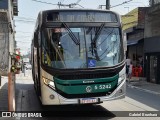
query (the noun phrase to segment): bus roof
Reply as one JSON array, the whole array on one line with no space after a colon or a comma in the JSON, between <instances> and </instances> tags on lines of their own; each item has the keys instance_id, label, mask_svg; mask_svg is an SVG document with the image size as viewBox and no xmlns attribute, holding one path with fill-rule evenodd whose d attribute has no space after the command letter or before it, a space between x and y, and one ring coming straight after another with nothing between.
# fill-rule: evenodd
<instances>
[{"instance_id":1,"label":"bus roof","mask_svg":"<svg viewBox=\"0 0 160 120\"><path fill-rule=\"evenodd\" d=\"M67 9L57 9L43 10L38 13L53 11L92 11L97 12L95 11L99 12L101 11L104 12L111 12L116 14L119 15L117 12L109 10L95 9L90 9L84 8L86 9L82 8L84 9L80 8L71 8Z\"/></svg>"},{"instance_id":2,"label":"bus roof","mask_svg":"<svg viewBox=\"0 0 160 120\"><path fill-rule=\"evenodd\" d=\"M36 26L35 24L35 28L34 32L37 28L39 23L42 24L42 21L40 20L43 15L44 14L48 12L53 12L51 11L56 12L64 12L67 11L65 12L72 11L76 11L83 12L87 11L94 12L109 12L114 14L118 16L120 15L119 14L113 11L109 10L95 9L88 9L84 8L86 9L82 8L84 9L80 8L82 9L78 8L70 8L68 9L56 9L44 10L40 11L37 17ZM119 18L121 17L117 17Z\"/></svg>"}]
</instances>

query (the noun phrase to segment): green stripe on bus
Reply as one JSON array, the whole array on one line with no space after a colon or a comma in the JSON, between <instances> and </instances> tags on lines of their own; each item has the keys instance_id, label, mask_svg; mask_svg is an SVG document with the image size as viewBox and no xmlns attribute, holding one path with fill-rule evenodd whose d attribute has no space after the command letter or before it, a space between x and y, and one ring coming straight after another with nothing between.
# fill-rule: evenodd
<instances>
[{"instance_id":1,"label":"green stripe on bus","mask_svg":"<svg viewBox=\"0 0 160 120\"><path fill-rule=\"evenodd\" d=\"M56 79L54 78L56 86L58 89L67 94L79 94L92 93L107 92L109 91L117 85L118 81L118 75L115 75L117 76L106 78L90 79L91 80L96 82L89 84L84 83L82 82L86 79L76 80L62 80ZM63 81L65 82L62 82Z\"/></svg>"},{"instance_id":2,"label":"green stripe on bus","mask_svg":"<svg viewBox=\"0 0 160 120\"><path fill-rule=\"evenodd\" d=\"M89 83L100 83L104 82L102 83L107 82L111 82L118 79L119 75L118 74L112 77L103 78L89 79L84 79L70 80L62 80L54 77L54 80L56 83L66 85L64 84L69 85L84 84L88 82Z\"/></svg>"},{"instance_id":3,"label":"green stripe on bus","mask_svg":"<svg viewBox=\"0 0 160 120\"><path fill-rule=\"evenodd\" d=\"M67 94L78 94L93 93L107 92L109 91L114 87L117 85L117 80L114 81L110 83L98 84L84 85L69 86L65 86L58 84L56 84L56 87L60 90ZM110 86L112 87L109 87Z\"/></svg>"}]
</instances>

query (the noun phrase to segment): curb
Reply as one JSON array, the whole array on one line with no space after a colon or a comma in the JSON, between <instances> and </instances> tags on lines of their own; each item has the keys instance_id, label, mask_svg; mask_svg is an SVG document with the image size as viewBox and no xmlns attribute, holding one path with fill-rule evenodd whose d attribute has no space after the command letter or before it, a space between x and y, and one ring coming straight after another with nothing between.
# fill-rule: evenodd
<instances>
[{"instance_id":1,"label":"curb","mask_svg":"<svg viewBox=\"0 0 160 120\"><path fill-rule=\"evenodd\" d=\"M152 94L159 95L160 95L160 93L146 89L145 89L131 85L129 85L127 84L128 87L138 89L142 91L144 91Z\"/></svg>"}]
</instances>

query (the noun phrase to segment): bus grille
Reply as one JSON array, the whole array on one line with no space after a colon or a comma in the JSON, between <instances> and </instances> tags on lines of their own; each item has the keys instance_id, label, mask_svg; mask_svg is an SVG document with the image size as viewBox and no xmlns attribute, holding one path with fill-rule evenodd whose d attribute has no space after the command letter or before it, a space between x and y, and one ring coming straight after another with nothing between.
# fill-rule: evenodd
<instances>
[{"instance_id":1,"label":"bus grille","mask_svg":"<svg viewBox=\"0 0 160 120\"><path fill-rule=\"evenodd\" d=\"M98 73L86 74L74 73L69 75L65 75L55 76L58 78L64 80L70 80L83 79L87 79L100 78L112 77L116 75L116 73Z\"/></svg>"}]
</instances>

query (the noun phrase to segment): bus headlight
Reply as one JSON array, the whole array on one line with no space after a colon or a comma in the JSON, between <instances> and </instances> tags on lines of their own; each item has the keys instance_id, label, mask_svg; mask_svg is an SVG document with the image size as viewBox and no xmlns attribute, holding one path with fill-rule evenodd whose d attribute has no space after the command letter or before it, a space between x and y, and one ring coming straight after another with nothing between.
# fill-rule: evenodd
<instances>
[{"instance_id":1,"label":"bus headlight","mask_svg":"<svg viewBox=\"0 0 160 120\"><path fill-rule=\"evenodd\" d=\"M121 74L119 77L118 82L118 86L124 79L125 81L126 75L127 74Z\"/></svg>"},{"instance_id":2,"label":"bus headlight","mask_svg":"<svg viewBox=\"0 0 160 120\"><path fill-rule=\"evenodd\" d=\"M52 88L53 89L55 89L55 85L53 81L48 79L44 77L42 77L43 79L44 84Z\"/></svg>"}]
</instances>

